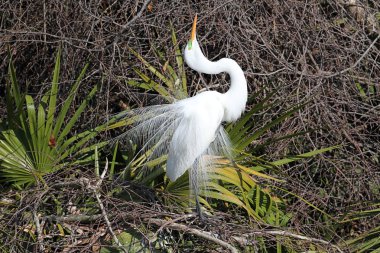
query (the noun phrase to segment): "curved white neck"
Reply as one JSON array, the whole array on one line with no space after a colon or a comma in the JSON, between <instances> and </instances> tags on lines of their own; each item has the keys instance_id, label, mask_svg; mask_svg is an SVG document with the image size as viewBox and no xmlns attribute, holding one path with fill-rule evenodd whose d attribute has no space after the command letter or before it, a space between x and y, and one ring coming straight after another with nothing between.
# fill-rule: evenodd
<instances>
[{"instance_id":1,"label":"curved white neck","mask_svg":"<svg viewBox=\"0 0 380 253\"><path fill-rule=\"evenodd\" d=\"M224 121L230 122L235 121L240 117L242 112L245 110L247 99L247 84L246 79L242 70L238 64L233 60L229 58L223 58L215 62L208 61L209 69L212 69L214 71L205 72L203 73L212 74L217 74L223 72L229 73L231 85L229 89L226 93L222 94L224 102L225 110Z\"/></svg>"},{"instance_id":2,"label":"curved white neck","mask_svg":"<svg viewBox=\"0 0 380 253\"><path fill-rule=\"evenodd\" d=\"M229 58L223 58L217 61L213 62L207 59L203 54L198 44L197 40L194 39L192 52L185 50L185 59L188 65L193 69L199 72L209 74L218 74L222 72L225 72L229 74L231 81L231 85L229 89L226 93L222 94L223 102L225 109L225 114L223 120L229 122L237 120L245 109L246 104L247 100L247 84L246 79L242 70L238 64L233 60Z\"/></svg>"}]
</instances>

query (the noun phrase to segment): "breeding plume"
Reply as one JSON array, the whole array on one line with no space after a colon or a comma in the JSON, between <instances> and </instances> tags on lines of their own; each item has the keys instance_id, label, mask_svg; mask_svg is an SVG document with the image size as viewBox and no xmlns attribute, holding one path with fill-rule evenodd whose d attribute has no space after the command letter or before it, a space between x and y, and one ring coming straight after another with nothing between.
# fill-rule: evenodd
<instances>
[{"instance_id":1,"label":"breeding plume","mask_svg":"<svg viewBox=\"0 0 380 253\"><path fill-rule=\"evenodd\" d=\"M216 155L231 156L229 141L221 122L232 122L238 119L245 109L247 98L247 83L243 72L239 65L232 59L224 58L214 62L208 60L202 52L197 40L196 31L197 17L196 15L192 28L191 37L186 46L184 53L185 62L189 67L198 72L208 74L217 74L225 71L230 75L231 85L227 93L220 93L216 91L206 91L174 103L147 107L134 111L134 115L138 115L133 128L126 133L129 137L143 142L144 147L154 148L150 160L164 154L168 154L166 169L166 174L171 181L175 181L189 169L190 184L196 197L197 208L200 212L198 198L200 181L207 179L207 168L212 167L212 157Z\"/></svg>"}]
</instances>

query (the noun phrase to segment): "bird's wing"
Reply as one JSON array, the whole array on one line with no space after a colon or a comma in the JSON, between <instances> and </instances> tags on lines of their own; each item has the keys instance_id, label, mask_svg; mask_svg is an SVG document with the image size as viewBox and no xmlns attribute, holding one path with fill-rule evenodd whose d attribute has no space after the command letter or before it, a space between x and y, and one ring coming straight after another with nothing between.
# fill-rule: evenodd
<instances>
[{"instance_id":1,"label":"bird's wing","mask_svg":"<svg viewBox=\"0 0 380 253\"><path fill-rule=\"evenodd\" d=\"M175 181L178 178L188 169L192 166L196 159L202 155L208 148L215 138L223 116L223 110L221 106L203 99L203 100L196 101L190 105L186 105L186 109L183 114L182 118L173 135L170 145L166 171L167 175L171 181Z\"/></svg>"},{"instance_id":2,"label":"bird's wing","mask_svg":"<svg viewBox=\"0 0 380 253\"><path fill-rule=\"evenodd\" d=\"M140 151L135 155L135 159L139 155L146 153L148 156L147 161L153 160L168 153L169 145L173 135L180 121L180 115L179 110L175 104L167 104L169 105L147 106L149 107L140 108L124 112L119 115L119 118L126 121L127 124L132 126L132 128L117 137L114 141L129 140L134 144L140 145Z\"/></svg>"},{"instance_id":3,"label":"bird's wing","mask_svg":"<svg viewBox=\"0 0 380 253\"><path fill-rule=\"evenodd\" d=\"M213 156L224 156L232 161L233 157L231 146L231 143L228 134L222 125L220 125L217 131L215 140L211 143L207 151L207 154Z\"/></svg>"}]
</instances>

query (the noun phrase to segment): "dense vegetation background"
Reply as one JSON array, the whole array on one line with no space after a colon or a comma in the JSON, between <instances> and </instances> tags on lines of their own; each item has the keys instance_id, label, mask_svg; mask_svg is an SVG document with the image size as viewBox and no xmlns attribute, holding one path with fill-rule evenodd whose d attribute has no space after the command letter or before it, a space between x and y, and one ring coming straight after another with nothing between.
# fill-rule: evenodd
<instances>
[{"instance_id":1,"label":"dense vegetation background","mask_svg":"<svg viewBox=\"0 0 380 253\"><path fill-rule=\"evenodd\" d=\"M216 214L207 224L199 223L195 217L183 215L182 209L171 200L167 181L164 176L149 184L143 184L131 174L128 180L116 183L109 177L93 189L84 178L96 181L97 166L94 157L82 163L66 162L59 168L46 171L33 183L16 185L2 171L4 157L0 157L0 170L2 177L0 208L0 251L9 252L33 251L98 252L145 249L176 252L221 252L231 250L290 252L294 251L365 252L379 251L380 175L379 165L380 151L380 3L376 1L337 0L333 1L220 1L216 0L194 1L73 1L2 1L0 5L0 105L1 131L7 131L12 124L7 108L7 88L12 82L9 65L13 61L21 94L28 94L37 102L51 91L58 50L62 49L56 106L60 108L71 94L73 85L85 64L90 63L64 119L63 127L68 124L83 100L88 99L88 104L63 140L101 126L122 110L165 102L154 89L148 90L131 85L145 75L163 86L163 81L150 72L142 58L164 74L172 75L166 66L179 58L175 47L182 48L186 44L194 15L198 14L198 38L205 54L212 61L226 56L235 59L243 69L248 80L250 97L248 111L267 98L271 105L252 112L247 135L265 130L243 150L250 154L240 160L247 167L257 167L259 161L268 163L268 168L257 170L283 181L271 181L258 176L256 190L247 189L247 196L256 200L250 204L257 212L257 217L249 213L246 205L230 204L224 199L209 201ZM123 170L129 161L115 163L113 145L99 145L99 155L92 145L110 140L123 130L106 130L98 128L99 133L81 144L99 158L101 169L105 166L106 157L115 164L115 174ZM228 89L228 75L201 76L185 66L188 93L192 95L208 86L221 92ZM312 151L334 146L338 147L311 158L274 164L269 163ZM256 194L270 194L271 207ZM49 135L49 146L54 147L54 136ZM267 128L262 128L282 116L281 120ZM220 238L210 244L210 235ZM89 97L90 92L95 86L98 91ZM106 247L120 243L125 247ZM225 186L240 198L239 193ZM178 220L165 224L169 218ZM176 43L172 40L175 31ZM273 214L273 223L268 219Z\"/></svg>"}]
</instances>

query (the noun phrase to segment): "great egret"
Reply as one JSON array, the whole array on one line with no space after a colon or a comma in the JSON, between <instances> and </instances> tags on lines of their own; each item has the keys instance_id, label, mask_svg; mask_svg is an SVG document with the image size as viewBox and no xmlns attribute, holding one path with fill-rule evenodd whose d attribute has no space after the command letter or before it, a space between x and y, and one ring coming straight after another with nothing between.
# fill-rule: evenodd
<instances>
[{"instance_id":1,"label":"great egret","mask_svg":"<svg viewBox=\"0 0 380 253\"><path fill-rule=\"evenodd\" d=\"M133 128L127 132L128 136L143 142L145 147L154 147L151 159L164 154L168 154L166 169L166 174L171 181L175 181L189 169L190 183L196 198L197 213L201 215L198 197L200 182L207 180L207 169L212 162L211 157L215 155L231 155L229 139L224 130L221 122L232 122L237 120L245 109L247 98L247 85L245 76L241 68L233 59L223 58L215 62L209 61L202 53L196 37L197 16L195 16L192 28L191 37L184 51L185 62L192 69L205 74L217 74L225 71L230 75L231 85L228 91L223 94L216 91L206 91L189 98L177 101L172 104L168 104L146 107L133 112L136 116Z\"/></svg>"}]
</instances>

